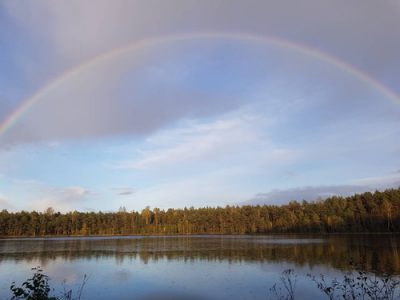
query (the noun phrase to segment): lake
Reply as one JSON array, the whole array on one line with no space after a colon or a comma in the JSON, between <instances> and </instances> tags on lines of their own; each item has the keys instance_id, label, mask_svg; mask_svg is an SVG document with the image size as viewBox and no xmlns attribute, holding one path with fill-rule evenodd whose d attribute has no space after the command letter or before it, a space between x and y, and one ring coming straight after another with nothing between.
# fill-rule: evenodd
<instances>
[{"instance_id":1,"label":"lake","mask_svg":"<svg viewBox=\"0 0 400 300\"><path fill-rule=\"evenodd\" d=\"M400 276L400 235L270 235L266 236L161 236L50 238L0 239L0 299L9 299L11 295L9 288L13 280L19 285L32 274L31 267L40 266L51 279L50 283L55 289L55 294L62 290L63 281L68 288L77 290L85 274L89 277L81 299L202 299L206 300L243 299L269 299L270 288L279 281L280 273L287 269L293 269L297 275L296 299L326 299L306 274L311 273L315 275L324 274L328 279L339 278L352 268L351 264L360 270L365 270L378 275L386 273Z\"/></svg>"}]
</instances>

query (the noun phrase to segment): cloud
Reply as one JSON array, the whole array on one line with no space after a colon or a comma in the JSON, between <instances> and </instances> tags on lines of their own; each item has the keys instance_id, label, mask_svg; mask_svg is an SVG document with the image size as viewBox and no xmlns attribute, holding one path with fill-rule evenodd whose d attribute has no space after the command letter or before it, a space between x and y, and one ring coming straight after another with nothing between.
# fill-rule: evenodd
<instances>
[{"instance_id":1,"label":"cloud","mask_svg":"<svg viewBox=\"0 0 400 300\"><path fill-rule=\"evenodd\" d=\"M285 204L293 200L301 201L302 200L313 201L319 199L324 199L334 195L341 196L347 196L352 195L356 193L360 193L375 190L372 188L367 186L349 185L335 185L331 186L314 186L292 188L279 190L280 189L275 190L265 193L259 193L252 199L244 203L247 204L275 204L273 205Z\"/></svg>"},{"instance_id":2,"label":"cloud","mask_svg":"<svg viewBox=\"0 0 400 300\"><path fill-rule=\"evenodd\" d=\"M242 181L240 176L243 170L232 167L231 168L221 169L206 173L192 175L177 179L168 179L161 183L155 184L146 188L139 189L133 197L134 203L137 209L142 208L150 204L153 207L157 207L165 209L172 208L194 207L215 206L231 203L236 203L247 196L248 192L243 190L243 185L239 185ZM125 207L129 207L132 203L127 203Z\"/></svg>"},{"instance_id":3,"label":"cloud","mask_svg":"<svg viewBox=\"0 0 400 300\"><path fill-rule=\"evenodd\" d=\"M126 196L131 195L135 193L136 193L136 189L129 187L117 187L112 189L117 195L122 196Z\"/></svg>"},{"instance_id":4,"label":"cloud","mask_svg":"<svg viewBox=\"0 0 400 300\"><path fill-rule=\"evenodd\" d=\"M90 2L82 1L55 2L51 1L27 1L23 3L12 1L5 1L2 6L15 21L22 26L36 39L45 40L59 57L54 58L75 62L144 37L187 31L238 31L281 36L312 45L337 54L348 61L354 61L363 68L379 76L387 66L391 71L398 67L396 53L399 52L400 42L394 38L399 24L399 11L397 1L389 1L382 4L372 0L363 1L362 4L345 1L338 1L326 3L317 0L287 1L253 1L246 3L239 1L220 2L210 1L191 2L171 1L129 1L117 0L113 2L98 0L95 11ZM364 54L359 56L359 50Z\"/></svg>"},{"instance_id":5,"label":"cloud","mask_svg":"<svg viewBox=\"0 0 400 300\"><path fill-rule=\"evenodd\" d=\"M353 184L361 185L365 185L383 187L396 186L400 186L400 172L394 172L396 173L381 176L369 177L357 179L352 181Z\"/></svg>"},{"instance_id":6,"label":"cloud","mask_svg":"<svg viewBox=\"0 0 400 300\"><path fill-rule=\"evenodd\" d=\"M139 150L141 158L135 161L131 161L124 162L119 165L120 168L146 169L172 165L204 159L213 160L226 156L239 146L256 140L256 134L252 125L253 121L251 117L233 118L235 119L222 119L209 123L200 123L194 122L186 127L164 131L148 138L147 141L148 150Z\"/></svg>"},{"instance_id":7,"label":"cloud","mask_svg":"<svg viewBox=\"0 0 400 300\"><path fill-rule=\"evenodd\" d=\"M26 47L32 53L45 52L46 64L41 61L35 62L35 56L17 54L17 61L31 58L30 79L35 80L39 71L44 72L49 79L98 55L150 37L171 35L186 32L238 32L281 37L335 54L367 71L395 87L400 87L397 74L400 67L397 55L400 51L400 40L395 38L399 24L399 12L391 3L379 4L369 0L363 1L362 6L340 1L328 5L317 0L305 0L294 3L289 2L263 1L220 3L208 1L182 3L178 1L115 1L111 2L98 0L95 11L89 2L81 1L56 2L48 1L28 1L22 4L16 1L2 2L2 8L10 19L21 28L19 35L32 37L33 42ZM129 55L78 74L77 78L69 79L43 99L3 140L3 144L38 141L51 139L101 137L115 134L140 136L152 133L160 128L185 118L207 117L232 110L245 103L249 99L224 95L227 86L236 87L241 81L231 79L232 70L222 68L216 61L224 61L219 55L209 64L197 57L197 67L185 60L189 53L202 53L211 48L197 45L191 49L180 44L175 47L181 51L163 45L144 51L137 60ZM170 61L174 54L180 58L185 69L160 61ZM210 86L198 88L188 88L193 81L201 83L208 78ZM132 88L120 87L122 78L132 78L124 83ZM243 73L242 81L249 77L241 68L236 73ZM155 80L151 83L139 79L146 76ZM255 71L249 81L253 81L260 71ZM225 87L217 93L214 92L225 83ZM244 58L234 57L235 64ZM38 89L44 85L44 81L34 87ZM124 96L117 91L125 90ZM26 92L32 93L34 89L30 88ZM241 45L235 45L235 52ZM149 61L151 66L143 67ZM43 50L38 45L45 45Z\"/></svg>"},{"instance_id":8,"label":"cloud","mask_svg":"<svg viewBox=\"0 0 400 300\"><path fill-rule=\"evenodd\" d=\"M5 209L13 209L13 206L9 203L10 202L6 200L4 196L0 195L0 210Z\"/></svg>"},{"instance_id":9,"label":"cloud","mask_svg":"<svg viewBox=\"0 0 400 300\"><path fill-rule=\"evenodd\" d=\"M55 211L63 211L61 212L71 211L82 205L82 201L83 203L91 193L89 191L81 187L77 186L61 188L57 188L41 185L39 195L31 200L29 208L33 210L38 210L42 211L49 207L53 207Z\"/></svg>"},{"instance_id":10,"label":"cloud","mask_svg":"<svg viewBox=\"0 0 400 300\"><path fill-rule=\"evenodd\" d=\"M252 114L245 114L238 116L236 112L234 115L226 116L208 122L193 120L184 124L178 128L163 130L147 138L145 144L136 150L135 159L116 163L114 168L125 169L129 169L146 170L172 167L184 167L188 164L201 162L205 164L211 164L217 162L237 160L252 161L256 160L258 164L264 164L268 162L289 161L294 154L291 150L276 146L268 138L268 122L265 118Z\"/></svg>"},{"instance_id":11,"label":"cloud","mask_svg":"<svg viewBox=\"0 0 400 300\"><path fill-rule=\"evenodd\" d=\"M350 196L358 193L371 192L377 190L383 190L389 188L400 188L400 173L395 173L377 177L371 177L352 180L350 184L338 185L309 186L284 189L278 189L265 193L259 193L252 199L244 203L247 204L285 204L292 200L302 201L301 200L313 201L319 199L325 199L331 196Z\"/></svg>"},{"instance_id":12,"label":"cloud","mask_svg":"<svg viewBox=\"0 0 400 300\"><path fill-rule=\"evenodd\" d=\"M2 184L0 187L8 197L3 197L0 194L0 199L7 199L6 204L10 205L15 210L36 210L43 211L49 207L53 207L57 211L67 211L76 209L85 205L87 205L88 200L98 197L98 195L92 191L84 187L76 185L56 186L47 182L37 180L16 178L4 176L2 179Z\"/></svg>"},{"instance_id":13,"label":"cloud","mask_svg":"<svg viewBox=\"0 0 400 300\"><path fill-rule=\"evenodd\" d=\"M302 182L287 175L284 186L311 185L305 189L292 191L309 198L395 183L395 178L364 178L349 182L348 177L361 170L370 175L398 164L399 108L383 100L383 95L370 84L337 67L287 49L257 45L238 41L232 42L219 39L167 43L128 53L81 70L52 88L0 138L0 167L8 176L36 178L93 184L92 177L112 196L127 202L146 191L146 199L151 203L172 198L178 206L180 197L200 203L247 199L256 192L283 186L275 174L285 171L286 166L307 178ZM153 1L97 0L95 9L90 1L29 1L7 1L0 3L0 38L5 41L0 62L0 123L25 100L68 70L109 51L152 37L164 37L180 33L219 32L274 36L331 54L345 61L346 66L356 65L364 73L400 91L399 61L400 39L396 38L400 24L400 12L393 2L379 3L373 0L364 0L362 4L341 0L326 3L318 0L283 1L200 1ZM55 206L65 209L80 207L98 207L88 200L95 195L81 187L41 187L35 184L23 186L28 192L22 197L14 186L12 191L26 202L21 208ZM114 142L130 143L131 149L129 155L92 155L94 146L102 138L98 147L106 148ZM223 170L232 166L242 174L230 179L206 178L210 171ZM111 191L107 183L126 175L122 184L137 183L138 192L129 188ZM261 194L256 197L290 199L290 189ZM255 115L233 114L245 106L250 106L262 119L251 119ZM33 147L44 152L42 156L32 156L22 143L34 143ZM116 167L105 175L97 171L112 160ZM346 179L343 186L318 186L322 182L338 182L338 177ZM57 152L66 151L66 157L56 159L43 145ZM62 175L52 175L49 165L65 171ZM280 120L273 126L264 123L275 117ZM72 171L83 170L76 178ZM233 187L236 193L227 192Z\"/></svg>"},{"instance_id":14,"label":"cloud","mask_svg":"<svg viewBox=\"0 0 400 300\"><path fill-rule=\"evenodd\" d=\"M63 198L68 200L69 201L73 201L80 200L82 197L87 195L91 193L86 189L82 187L76 186L71 186L73 187L62 188L58 188L54 189L55 193L60 195Z\"/></svg>"},{"instance_id":15,"label":"cloud","mask_svg":"<svg viewBox=\"0 0 400 300\"><path fill-rule=\"evenodd\" d=\"M22 142L59 141L65 139L91 139L100 137L121 136L128 136L139 137L152 133L161 128L175 123L183 119L210 117L236 109L246 102L245 98L232 92L228 93L224 87L212 87L215 83L213 78L207 78L207 74L223 73L219 67L207 62L207 57L200 63L180 55L171 57L162 53L158 53L157 58L163 57L167 60L175 60L173 64L158 65L163 71L161 76L155 76L153 72L160 73L151 66L145 65L146 60L141 61L134 55L125 56L83 71L73 78L69 78L56 88L41 96L39 101L25 114L2 136L0 141L2 145L17 144ZM170 80L177 73L187 74L179 80ZM193 81L202 82L202 88L193 85ZM187 63L191 67L186 71ZM179 57L181 61L175 61ZM200 79L198 73L202 74Z\"/></svg>"}]
</instances>

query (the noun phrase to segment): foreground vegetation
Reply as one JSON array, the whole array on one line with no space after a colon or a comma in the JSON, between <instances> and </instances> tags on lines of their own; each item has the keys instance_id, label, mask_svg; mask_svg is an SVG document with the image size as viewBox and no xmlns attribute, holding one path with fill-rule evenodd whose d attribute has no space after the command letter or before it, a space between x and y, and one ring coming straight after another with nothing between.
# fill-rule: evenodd
<instances>
[{"instance_id":1,"label":"foreground vegetation","mask_svg":"<svg viewBox=\"0 0 400 300\"><path fill-rule=\"evenodd\" d=\"M400 299L400 282L398 278L387 275L379 277L373 274L370 274L364 271L359 271L354 270L345 273L342 279L327 280L324 275L317 276L310 274L307 275L315 284L325 297L325 299L336 300L353 300L357 299L368 300L391 300ZM296 299L296 287L298 275L291 269L283 271L278 282L273 285L270 289L270 299L287 300L292 300Z\"/></svg>"},{"instance_id":2,"label":"foreground vegetation","mask_svg":"<svg viewBox=\"0 0 400 300\"><path fill-rule=\"evenodd\" d=\"M10 288L13 296L12 296L11 300L25 299L28 300L81 300L82 292L87 281L87 277L85 274L81 285L74 295L72 289L67 289L64 281L64 288L58 297L54 295L55 293L54 289L51 289L49 282L49 278L43 271L40 267L31 268L34 273L31 278L29 278L19 287L13 282Z\"/></svg>"},{"instance_id":3,"label":"foreground vegetation","mask_svg":"<svg viewBox=\"0 0 400 300\"><path fill-rule=\"evenodd\" d=\"M0 212L0 236L39 236L62 235L118 235L141 234L229 234L307 232L314 233L349 232L400 232L400 188L387 190L382 192L366 193L349 197L331 197L323 201L309 202L305 201L299 202L293 201L286 205L278 206L273 205L255 206L235 206L217 207L174 209L163 210L156 208L152 209L148 207L140 212L134 211L128 212L123 208L114 213L94 212L85 213L76 211L63 214L55 211L50 207L46 212L23 212L11 213L5 210Z\"/></svg>"},{"instance_id":4,"label":"foreground vegetation","mask_svg":"<svg viewBox=\"0 0 400 300\"><path fill-rule=\"evenodd\" d=\"M321 296L325 296L324 298L332 300L353 300L357 299L368 300L391 300L400 299L400 282L398 278L386 275L380 277L363 271L357 271L353 270L344 274L342 279L335 279L328 281L323 275L317 276L309 274L306 276L314 282L316 287L321 291ZM58 297L54 295L55 291L51 289L48 276L44 274L40 267L31 269L36 272L19 287L13 283L10 288L13 296L10 300L17 300L21 299L30 300L80 300L82 296L82 292L87 281L87 277L85 276L81 285L73 297L73 291L65 289ZM277 283L270 288L267 298L281 300L296 300L296 287L298 276L291 268L282 272Z\"/></svg>"}]
</instances>

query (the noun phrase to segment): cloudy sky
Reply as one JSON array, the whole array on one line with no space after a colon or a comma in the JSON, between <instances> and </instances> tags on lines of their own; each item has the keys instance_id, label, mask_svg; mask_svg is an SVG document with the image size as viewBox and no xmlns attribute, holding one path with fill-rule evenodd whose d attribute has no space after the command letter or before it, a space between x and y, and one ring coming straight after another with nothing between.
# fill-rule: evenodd
<instances>
[{"instance_id":1,"label":"cloudy sky","mask_svg":"<svg viewBox=\"0 0 400 300\"><path fill-rule=\"evenodd\" d=\"M399 0L275 1L165 1L161 0L131 1L126 0L96 1L4 0L0 5L0 209L17 210L43 210L52 205L56 210L109 211L124 206L129 210L156 207L210 206L243 203L284 203L292 199L314 199L335 194L341 195L400 186L400 4Z\"/></svg>"}]
</instances>

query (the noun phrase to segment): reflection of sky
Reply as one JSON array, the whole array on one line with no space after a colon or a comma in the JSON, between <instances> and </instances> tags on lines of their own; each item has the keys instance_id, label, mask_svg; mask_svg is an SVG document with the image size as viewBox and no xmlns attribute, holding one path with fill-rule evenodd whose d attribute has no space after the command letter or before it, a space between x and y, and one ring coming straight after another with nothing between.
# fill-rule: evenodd
<instances>
[{"instance_id":1,"label":"reflection of sky","mask_svg":"<svg viewBox=\"0 0 400 300\"><path fill-rule=\"evenodd\" d=\"M181 294L202 299L264 299L271 286L279 281L279 275L283 270L293 268L298 275L298 293L303 299L322 296L311 281L305 278L307 273L326 275L328 279L334 276L341 276L341 268L348 269L342 257L350 257L362 252L364 258L356 257L354 261L367 258L373 267L383 270L390 266L400 267L396 251L399 246L398 238L387 236L339 236L327 238L285 237L231 236L227 237L200 237L94 238L89 239L77 238L42 240L25 239L21 240L0 240L0 296L4 297L12 280L19 282L27 278L31 267L40 265L51 278L52 285L57 289L61 289L61 284L65 279L67 287L77 290L85 274L90 278L84 290L85 299L91 299L92 295L96 295L97 299L124 299L120 296L133 295L140 297L161 294ZM378 252L380 257L373 258Z\"/></svg>"},{"instance_id":2,"label":"reflection of sky","mask_svg":"<svg viewBox=\"0 0 400 300\"><path fill-rule=\"evenodd\" d=\"M138 260L125 260L123 265L117 265L113 259L102 260L74 261L67 264L63 261L56 260L44 268L46 272L52 279L51 283L58 291L61 287L60 282L66 279L66 286L76 291L83 278L84 273L88 275L89 279L84 289L83 299L129 299L133 297L139 299L151 296L185 295L189 299L264 299L270 287L278 281L278 275L283 270L294 266L290 264L263 263L265 264L243 263L239 264L235 263L221 262L217 264L203 261L201 263L191 262L161 260L144 264ZM2 270L13 269L12 278L19 282L26 278L31 265L10 262L1 264ZM321 296L309 281L300 279L298 285L298 295L314 297ZM0 278L1 282L0 295L4 296L9 295L7 289L11 276L2 274ZM308 269L296 268L296 272L303 275L307 274ZM316 268L315 272L332 272L332 269Z\"/></svg>"}]
</instances>

